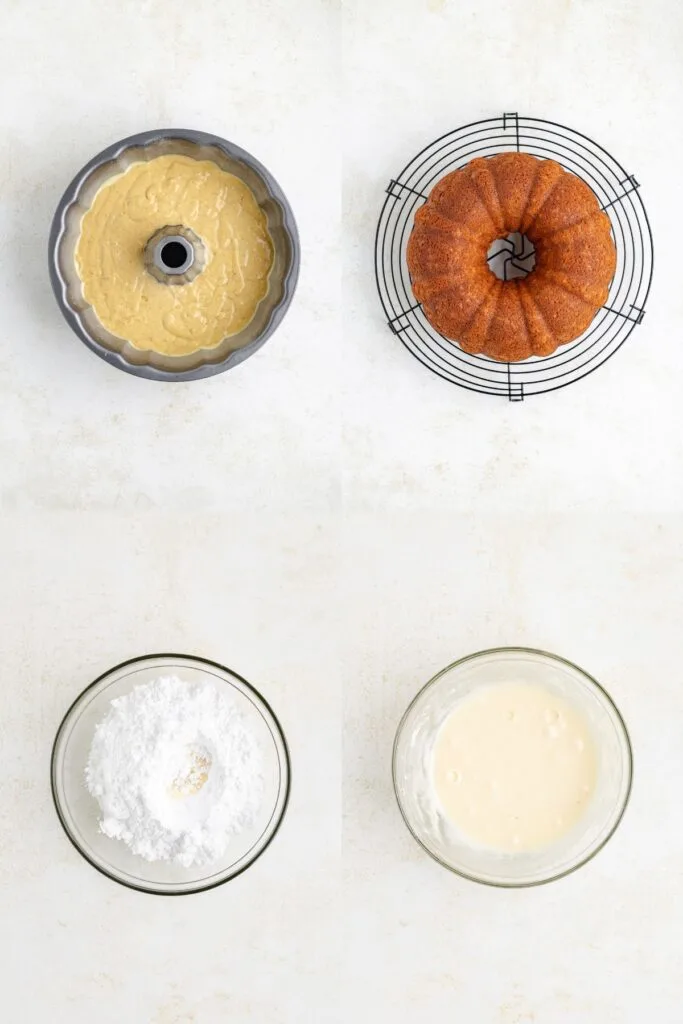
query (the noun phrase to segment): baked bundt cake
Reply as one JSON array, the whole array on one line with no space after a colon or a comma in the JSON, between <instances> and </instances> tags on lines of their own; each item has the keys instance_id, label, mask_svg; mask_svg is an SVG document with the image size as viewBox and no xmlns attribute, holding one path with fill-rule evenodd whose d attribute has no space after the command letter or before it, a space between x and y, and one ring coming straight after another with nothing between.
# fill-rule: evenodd
<instances>
[{"instance_id":1,"label":"baked bundt cake","mask_svg":"<svg viewBox=\"0 0 683 1024\"><path fill-rule=\"evenodd\" d=\"M582 334L606 300L617 262L608 215L601 211L596 197L588 185L554 161L539 159L529 154L512 152L476 159L440 180L417 213L407 248L407 262L414 293L432 327L470 353L481 353L505 363L548 354ZM527 277L502 281L490 269L486 259L493 242L516 232L526 237L535 247L535 265Z\"/></svg>"}]
</instances>

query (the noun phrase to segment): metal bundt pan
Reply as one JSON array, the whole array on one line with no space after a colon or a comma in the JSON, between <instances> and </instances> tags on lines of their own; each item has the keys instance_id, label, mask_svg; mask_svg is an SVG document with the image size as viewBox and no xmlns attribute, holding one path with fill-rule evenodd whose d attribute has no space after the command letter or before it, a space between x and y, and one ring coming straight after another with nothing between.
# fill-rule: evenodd
<instances>
[{"instance_id":1,"label":"metal bundt pan","mask_svg":"<svg viewBox=\"0 0 683 1024\"><path fill-rule=\"evenodd\" d=\"M62 196L53 220L49 241L49 267L53 290L66 321L83 342L96 354L117 368L144 378L163 381L180 381L201 379L230 369L249 357L261 347L280 324L292 300L298 277L300 258L300 245L294 216L285 195L269 172L250 154L220 137L193 130L160 129L134 135L112 145L92 159L79 173ZM91 205L95 195L108 178L123 171L133 163L175 153L212 161L239 178L251 189L266 217L274 248L274 262L270 274L268 292L257 308L254 318L241 332L225 339L213 349L203 349L188 356L174 357L136 349L128 342L113 335L102 326L91 307L84 299L74 257L82 217Z\"/></svg>"}]
</instances>

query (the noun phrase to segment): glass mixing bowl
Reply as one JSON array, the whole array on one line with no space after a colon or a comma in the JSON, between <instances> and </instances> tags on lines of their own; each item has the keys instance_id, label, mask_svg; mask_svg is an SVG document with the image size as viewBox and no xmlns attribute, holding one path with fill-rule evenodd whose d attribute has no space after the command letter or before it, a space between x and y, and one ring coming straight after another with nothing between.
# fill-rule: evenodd
<instances>
[{"instance_id":1,"label":"glass mixing bowl","mask_svg":"<svg viewBox=\"0 0 683 1024\"><path fill-rule=\"evenodd\" d=\"M290 764L287 744L279 722L263 697L243 679L229 669L200 658L180 655L151 655L123 663L96 679L76 700L68 710L58 730L53 747L51 770L52 792L57 813L69 839L88 862L108 877L131 888L150 893L175 895L194 893L218 886L246 870L270 844L283 819L290 791ZM128 693L136 686L150 682L162 675L173 675L189 683L209 681L235 701L241 713L251 726L260 744L264 765L264 788L261 808L253 825L233 837L223 857L211 864L187 868L163 861L149 862L134 853L122 842L99 832L99 805L86 789L85 770L95 727L106 715L112 699Z\"/></svg>"},{"instance_id":2,"label":"glass mixing bowl","mask_svg":"<svg viewBox=\"0 0 683 1024\"><path fill-rule=\"evenodd\" d=\"M397 730L393 754L393 781L398 804L406 825L419 844L442 865L470 880L503 887L523 887L541 884L562 877L586 863L605 845L620 823L630 795L632 779L632 749L624 721L608 694L593 678L567 660L541 651L521 648L500 648L470 655L446 667L422 688L405 712ZM573 829L550 846L526 852L502 853L472 843L445 817L435 796L431 779L433 748L439 729L457 703L478 688L512 681L539 684L570 702L589 724L597 750L598 770L595 792L585 812Z\"/></svg>"}]
</instances>

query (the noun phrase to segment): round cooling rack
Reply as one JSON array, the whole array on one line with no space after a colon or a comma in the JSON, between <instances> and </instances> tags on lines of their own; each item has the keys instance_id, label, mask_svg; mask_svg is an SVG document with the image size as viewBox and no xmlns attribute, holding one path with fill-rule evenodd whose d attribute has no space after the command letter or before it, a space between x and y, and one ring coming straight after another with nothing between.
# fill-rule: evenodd
<instances>
[{"instance_id":1,"label":"round cooling rack","mask_svg":"<svg viewBox=\"0 0 683 1024\"><path fill-rule=\"evenodd\" d=\"M580 133L554 122L507 113L497 117L473 123L444 135L420 151L388 186L377 229L375 247L375 267L378 290L388 325L417 359L439 376L466 389L519 401L529 396L559 389L593 372L616 352L643 318L653 272L653 243L649 222L639 191L639 182L599 145ZM433 328L413 294L406 261L406 250L415 214L439 179L476 158L509 151L524 151L540 158L551 158L589 184L610 219L617 253L617 264L608 299L584 334L547 357L530 359L515 363L498 362L485 356L468 354ZM517 253L509 256L513 267Z\"/></svg>"}]
</instances>

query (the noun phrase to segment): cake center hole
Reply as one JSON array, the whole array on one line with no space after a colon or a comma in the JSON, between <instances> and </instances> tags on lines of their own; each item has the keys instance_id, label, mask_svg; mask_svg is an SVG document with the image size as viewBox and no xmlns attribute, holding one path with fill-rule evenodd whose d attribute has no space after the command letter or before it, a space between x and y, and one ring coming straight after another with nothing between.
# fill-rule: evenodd
<instances>
[{"instance_id":1,"label":"cake center hole","mask_svg":"<svg viewBox=\"0 0 683 1024\"><path fill-rule=\"evenodd\" d=\"M501 280L505 281L528 276L535 266L535 248L529 239L524 235L518 232L514 232L505 237L496 239L491 245L487 253L487 262L490 270Z\"/></svg>"},{"instance_id":2,"label":"cake center hole","mask_svg":"<svg viewBox=\"0 0 683 1024\"><path fill-rule=\"evenodd\" d=\"M184 265L188 258L188 248L180 241L173 240L166 243L162 246L160 254L163 264L168 268L172 270L176 270Z\"/></svg>"}]
</instances>

